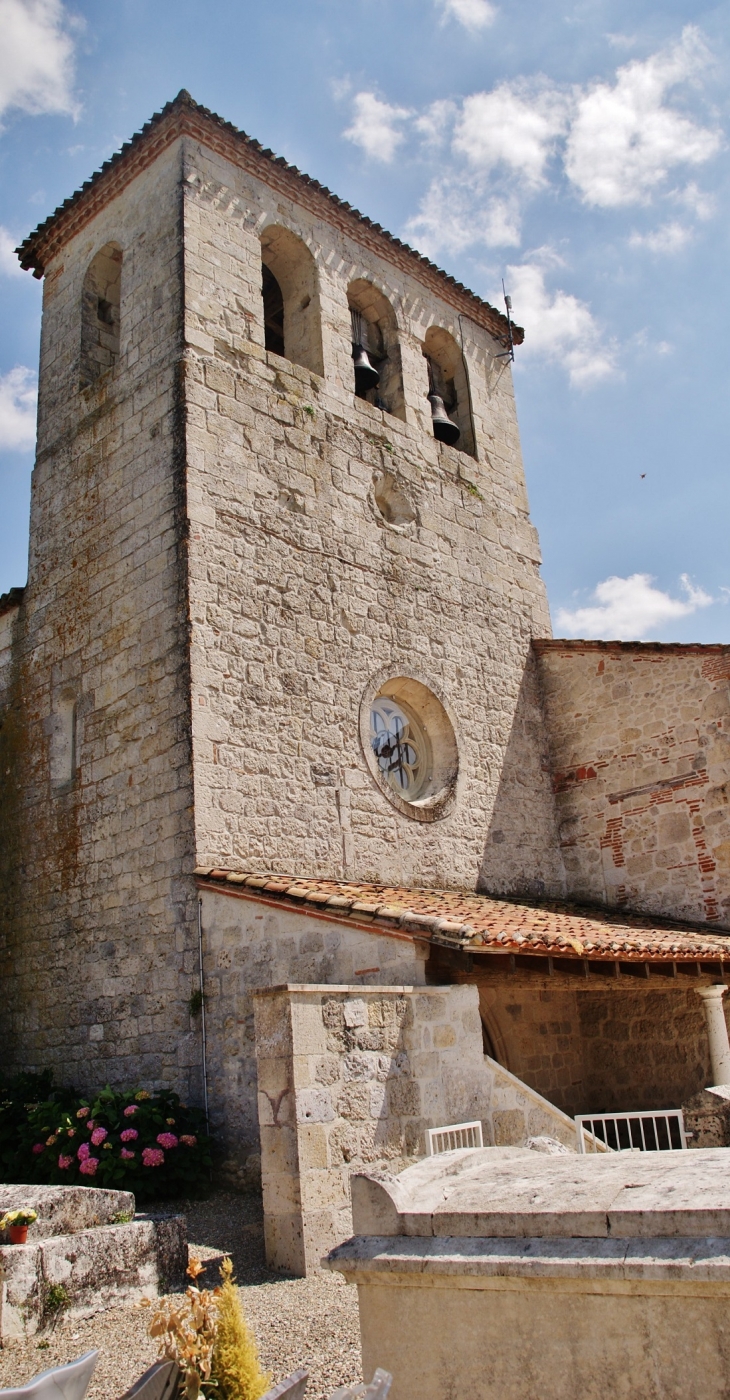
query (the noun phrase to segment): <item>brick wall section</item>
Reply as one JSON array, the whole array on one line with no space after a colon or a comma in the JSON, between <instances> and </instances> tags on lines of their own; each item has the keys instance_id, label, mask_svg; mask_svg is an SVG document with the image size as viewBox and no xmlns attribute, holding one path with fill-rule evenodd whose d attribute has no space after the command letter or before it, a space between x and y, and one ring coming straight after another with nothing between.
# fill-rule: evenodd
<instances>
[{"instance_id":1,"label":"brick wall section","mask_svg":"<svg viewBox=\"0 0 730 1400\"><path fill-rule=\"evenodd\" d=\"M182 317L179 149L169 151L63 249L45 278L41 356L38 454L33 476L29 580L16 629L14 685L0 734L5 793L0 1006L5 1065L52 1066L59 1078L85 1087L140 1078L199 1093L199 1052L186 1008L197 958L193 880L183 875L194 868L186 640L184 445L179 387ZM84 392L79 389L82 283L94 253L112 238L122 245L121 357L116 368ZM50 753L59 709L72 697L77 713L76 771L67 787L50 789Z\"/></svg>"},{"instance_id":2,"label":"brick wall section","mask_svg":"<svg viewBox=\"0 0 730 1400\"><path fill-rule=\"evenodd\" d=\"M302 1275L318 1267L325 1252L352 1233L349 1180L352 1171L377 1167L397 1172L424 1155L426 1128L482 1119L485 1143L520 1144L531 1134L551 1134L574 1146L574 1124L483 1055L477 993L474 987L288 986L263 990L255 995L255 1023L267 1259L272 1266Z\"/></svg>"},{"instance_id":3,"label":"brick wall section","mask_svg":"<svg viewBox=\"0 0 730 1400\"><path fill-rule=\"evenodd\" d=\"M536 648L547 709L548 729L562 853L570 896L730 928L730 647L639 644L537 642Z\"/></svg>"},{"instance_id":4,"label":"brick wall section","mask_svg":"<svg viewBox=\"0 0 730 1400\"><path fill-rule=\"evenodd\" d=\"M366 878L388 882L475 887L497 799L501 772L513 734L531 635L548 635L549 623L535 531L529 519L509 367L487 332L463 319L464 343L471 376L478 460L436 443L431 433L423 339L434 322L460 339L459 323L450 306L352 240L211 152L187 143L185 175L186 320L193 706L196 835L199 864ZM359 714L363 691L378 677L409 674L434 689L453 719L461 754L458 799L447 818L430 825L398 814L369 775L360 747ZM276 221L300 236L316 261L322 319L324 378L263 350L260 233ZM527 782L502 788L500 830L510 833L487 868L490 888L517 891L535 883L555 894L563 888L549 784L528 723L517 728ZM398 321L404 388L404 421L353 398L348 287L356 278L370 279L386 294ZM385 470L396 475L418 516L410 526L388 526L373 503L374 476Z\"/></svg>"}]
</instances>

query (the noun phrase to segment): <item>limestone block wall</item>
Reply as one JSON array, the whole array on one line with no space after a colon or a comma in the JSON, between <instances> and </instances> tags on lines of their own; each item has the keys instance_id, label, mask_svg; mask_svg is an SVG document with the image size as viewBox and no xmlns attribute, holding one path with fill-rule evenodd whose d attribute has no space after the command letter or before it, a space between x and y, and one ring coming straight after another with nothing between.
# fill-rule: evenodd
<instances>
[{"instance_id":1,"label":"limestone block wall","mask_svg":"<svg viewBox=\"0 0 730 1400\"><path fill-rule=\"evenodd\" d=\"M13 641L19 610L19 605L7 606L0 613L0 704L5 704L11 683L11 679L13 656Z\"/></svg>"},{"instance_id":2,"label":"limestone block wall","mask_svg":"<svg viewBox=\"0 0 730 1400\"><path fill-rule=\"evenodd\" d=\"M700 1000L692 986L697 978L651 979L651 983L633 978L591 979L588 987L567 986L559 977L542 979L518 974L478 977L481 1014L500 1060L509 1070L571 1116L577 1113L679 1107L711 1079L706 1025Z\"/></svg>"},{"instance_id":3,"label":"limestone block wall","mask_svg":"<svg viewBox=\"0 0 730 1400\"><path fill-rule=\"evenodd\" d=\"M532 1134L555 1135L572 1148L576 1142L573 1122L483 1054L477 992L475 987L321 986L286 986L257 991L254 998L259 1112L267 1258L272 1266L302 1275L318 1267L325 1252L352 1233L349 1179L352 1172L367 1165L397 1172L425 1154L425 1128L481 1118L486 1143L521 1145Z\"/></svg>"},{"instance_id":4,"label":"limestone block wall","mask_svg":"<svg viewBox=\"0 0 730 1400\"><path fill-rule=\"evenodd\" d=\"M509 367L493 337L436 296L371 245L203 147L187 142L185 161L186 378L196 842L199 864L362 878L388 882L475 887L491 828L495 826L483 880L493 889L562 891L563 879L538 710L524 688L530 638L550 632L536 535L529 518ZM360 742L360 711L367 689L395 675L411 676L436 693L454 725L459 752L457 800L442 821L414 821L396 810L369 773ZM265 350L261 282L262 238L267 249L297 242L314 269L321 323L321 373ZM397 330L404 389L397 416L354 398L348 289L369 283L388 301ZM476 433L476 458L436 442L431 433L423 343L433 325L464 341ZM386 474L405 502L400 523L385 518L375 499ZM514 781L499 785L508 752Z\"/></svg>"},{"instance_id":5,"label":"limestone block wall","mask_svg":"<svg viewBox=\"0 0 730 1400\"><path fill-rule=\"evenodd\" d=\"M546 706L553 779L568 892L572 897L725 927L730 926L730 647L717 646L555 641L535 643Z\"/></svg>"},{"instance_id":6,"label":"limestone block wall","mask_svg":"<svg viewBox=\"0 0 730 1400\"><path fill-rule=\"evenodd\" d=\"M225 1154L221 1170L233 1185L246 1186L258 1180L260 1171L256 1052L254 1026L254 995L260 989L285 983L326 983L364 985L386 983L419 985L425 982L426 949L412 939L365 931L272 906L262 899L220 893L201 889L206 1008L208 1084L212 1127ZM195 1018L198 1061L201 1055L200 1022Z\"/></svg>"},{"instance_id":7,"label":"limestone block wall","mask_svg":"<svg viewBox=\"0 0 730 1400\"><path fill-rule=\"evenodd\" d=\"M199 1055L187 1008L197 956L193 851L186 629L184 449L179 369L182 323L179 148L172 147L90 220L50 262L45 278L41 353L38 449L32 488L29 580L16 625L12 685L0 734L5 822L0 861L0 1017L4 1066L53 1067L59 1079L82 1087L138 1079L199 1093ZM116 366L82 389L80 365L84 277L95 254L111 241L121 249L120 353Z\"/></svg>"}]
</instances>

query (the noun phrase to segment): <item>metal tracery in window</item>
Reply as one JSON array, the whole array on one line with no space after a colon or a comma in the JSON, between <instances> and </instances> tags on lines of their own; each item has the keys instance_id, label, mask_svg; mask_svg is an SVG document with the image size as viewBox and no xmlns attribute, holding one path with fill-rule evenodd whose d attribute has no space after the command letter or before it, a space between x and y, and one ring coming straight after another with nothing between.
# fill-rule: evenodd
<instances>
[{"instance_id":1,"label":"metal tracery in window","mask_svg":"<svg viewBox=\"0 0 730 1400\"><path fill-rule=\"evenodd\" d=\"M427 778L428 746L425 734L413 716L389 697L380 695L376 698L371 706L370 735L372 750L382 775L398 796L408 801L416 800Z\"/></svg>"}]
</instances>

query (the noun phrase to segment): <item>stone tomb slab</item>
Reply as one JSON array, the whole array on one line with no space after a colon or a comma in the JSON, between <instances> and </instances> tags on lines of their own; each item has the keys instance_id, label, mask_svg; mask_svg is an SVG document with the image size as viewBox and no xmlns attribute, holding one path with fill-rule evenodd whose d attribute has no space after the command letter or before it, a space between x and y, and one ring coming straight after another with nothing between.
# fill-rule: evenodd
<instances>
[{"instance_id":1,"label":"stone tomb slab","mask_svg":"<svg viewBox=\"0 0 730 1400\"><path fill-rule=\"evenodd\" d=\"M701 1400L725 1398L730 1360L730 1150L551 1158L515 1148L454 1152L423 1161L392 1178L380 1172L352 1178L354 1237L330 1253L327 1263L358 1286L364 1374L379 1364L394 1373L393 1400L441 1400L444 1395L468 1395L475 1400L520 1400L535 1392L544 1400L599 1400L609 1388L626 1400L684 1400L689 1393Z\"/></svg>"}]
</instances>

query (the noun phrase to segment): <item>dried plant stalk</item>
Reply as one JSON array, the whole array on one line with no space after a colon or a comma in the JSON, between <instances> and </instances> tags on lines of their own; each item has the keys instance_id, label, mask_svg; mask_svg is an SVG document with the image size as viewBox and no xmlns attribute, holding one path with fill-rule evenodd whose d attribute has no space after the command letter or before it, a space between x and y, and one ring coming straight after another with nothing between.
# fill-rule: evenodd
<instances>
[{"instance_id":1,"label":"dried plant stalk","mask_svg":"<svg viewBox=\"0 0 730 1400\"><path fill-rule=\"evenodd\" d=\"M197 1288L194 1281L205 1269L198 1259L192 1257L186 1271L193 1281L180 1300L165 1299L156 1306L148 1328L149 1335L159 1341L159 1357L176 1361L182 1372L181 1390L186 1400L195 1400L208 1389L214 1390L218 1384L211 1377L218 1311L221 1289L210 1290ZM144 1299L141 1306L152 1307L150 1300Z\"/></svg>"}]
</instances>

